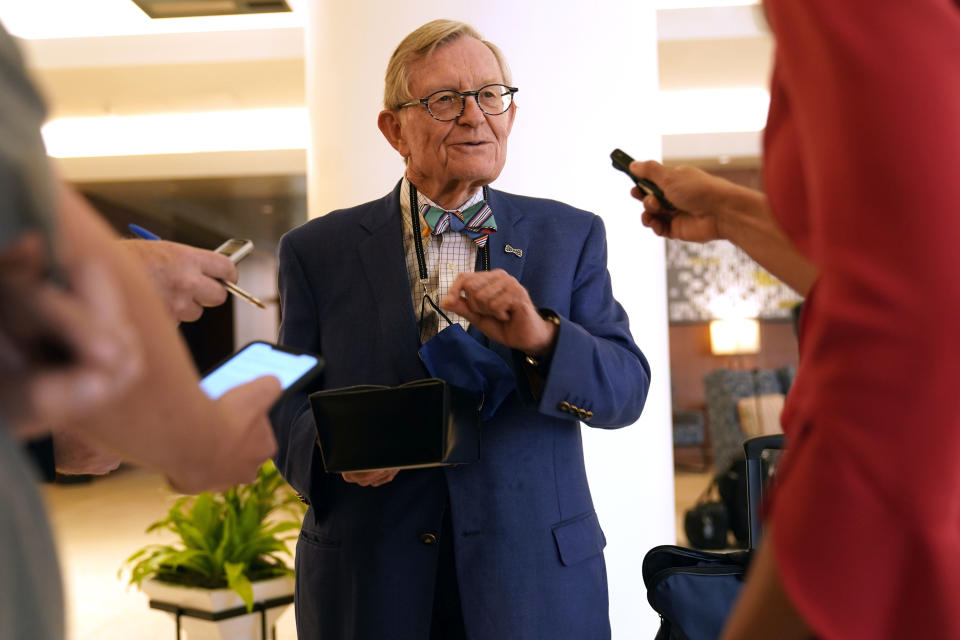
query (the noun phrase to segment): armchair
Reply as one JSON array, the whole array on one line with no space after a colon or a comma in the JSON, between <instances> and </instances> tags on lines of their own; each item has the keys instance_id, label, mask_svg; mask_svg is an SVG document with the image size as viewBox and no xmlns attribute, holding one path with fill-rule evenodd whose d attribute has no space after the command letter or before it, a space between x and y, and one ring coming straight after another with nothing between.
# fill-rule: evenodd
<instances>
[{"instance_id":1,"label":"armchair","mask_svg":"<svg viewBox=\"0 0 960 640\"><path fill-rule=\"evenodd\" d=\"M739 370L717 369L704 376L708 427L713 453L714 471L718 474L725 472L737 458L742 458L744 441L750 434L745 433L741 424L738 409L738 401L745 398L767 394L786 394L793 382L795 367L789 365L775 369Z\"/></svg>"}]
</instances>

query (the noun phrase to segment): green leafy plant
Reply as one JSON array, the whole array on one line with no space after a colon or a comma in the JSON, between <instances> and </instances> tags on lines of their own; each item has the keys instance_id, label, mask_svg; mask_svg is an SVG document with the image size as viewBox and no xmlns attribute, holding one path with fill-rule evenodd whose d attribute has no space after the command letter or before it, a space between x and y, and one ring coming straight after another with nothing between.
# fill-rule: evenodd
<instances>
[{"instance_id":1,"label":"green leafy plant","mask_svg":"<svg viewBox=\"0 0 960 640\"><path fill-rule=\"evenodd\" d=\"M249 612L253 606L252 582L294 574L280 554L293 558L286 543L295 539L296 535L284 535L299 528L305 508L271 462L267 461L258 471L257 477L252 483L235 487L221 493L205 493L179 498L168 511L166 517L151 524L146 531L169 530L179 537L174 544L150 544L137 551L126 560L119 573L130 570L129 584L139 586L147 578L180 585L213 589L229 587L243 599Z\"/></svg>"}]
</instances>

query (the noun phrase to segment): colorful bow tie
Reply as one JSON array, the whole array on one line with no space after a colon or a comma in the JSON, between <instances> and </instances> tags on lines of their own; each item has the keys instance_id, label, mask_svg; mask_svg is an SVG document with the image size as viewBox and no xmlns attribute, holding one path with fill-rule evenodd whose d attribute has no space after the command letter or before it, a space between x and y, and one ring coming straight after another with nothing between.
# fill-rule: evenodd
<instances>
[{"instance_id":1,"label":"colorful bow tie","mask_svg":"<svg viewBox=\"0 0 960 640\"><path fill-rule=\"evenodd\" d=\"M491 210L484 200L473 205L462 212L448 211L425 204L421 205L420 213L428 226L432 234L437 236L449 230L465 233L479 248L486 245L489 233L496 232L497 226Z\"/></svg>"}]
</instances>

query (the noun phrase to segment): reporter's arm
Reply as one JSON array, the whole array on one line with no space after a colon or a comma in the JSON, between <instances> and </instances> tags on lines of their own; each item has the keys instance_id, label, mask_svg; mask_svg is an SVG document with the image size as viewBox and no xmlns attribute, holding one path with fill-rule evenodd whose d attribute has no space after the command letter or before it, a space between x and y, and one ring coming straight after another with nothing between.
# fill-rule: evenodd
<instances>
[{"instance_id":1,"label":"reporter's arm","mask_svg":"<svg viewBox=\"0 0 960 640\"><path fill-rule=\"evenodd\" d=\"M748 579L727 622L721 640L764 640L770 638L781 640L800 640L811 637L811 632L789 600L781 582L772 550L773 529L769 527L765 535L765 541L755 553L749 569Z\"/></svg>"},{"instance_id":2,"label":"reporter's arm","mask_svg":"<svg viewBox=\"0 0 960 640\"><path fill-rule=\"evenodd\" d=\"M655 198L651 196L642 197L636 186L632 191L633 196L642 200L645 208L642 218L643 224L662 237L701 243L724 238L739 247L761 266L802 295L806 296L817 276L817 269L793 245L773 218L765 195L761 192L738 185L693 167L666 167L654 161L632 163L630 169L635 176L651 179L660 186L669 200L679 209L675 212L664 212Z\"/></svg>"},{"instance_id":3,"label":"reporter's arm","mask_svg":"<svg viewBox=\"0 0 960 640\"><path fill-rule=\"evenodd\" d=\"M807 295L817 276L817 268L803 256L790 241L773 218L766 197L763 193L734 185L729 197L721 202L722 233L725 238L740 248L762 267L803 296Z\"/></svg>"},{"instance_id":4,"label":"reporter's arm","mask_svg":"<svg viewBox=\"0 0 960 640\"><path fill-rule=\"evenodd\" d=\"M47 274L46 245L38 235L28 234L0 258L0 297L3 301L0 311L0 405L15 434L24 439L40 436L126 392L142 373L140 337L128 321L124 302L112 273L94 258L75 265L64 278L69 281L69 290L53 281Z\"/></svg>"},{"instance_id":5,"label":"reporter's arm","mask_svg":"<svg viewBox=\"0 0 960 640\"><path fill-rule=\"evenodd\" d=\"M144 376L131 390L71 426L92 441L107 447L128 459L162 470L177 488L187 491L224 487L251 479L258 464L274 453L275 443L265 412L280 393L279 384L274 379L261 379L230 392L217 402L210 401L198 388L198 376L153 284L138 261L120 246L115 236L78 193L64 185L58 208L64 262L67 266L88 256L96 255L114 274L126 306L126 312L143 345Z\"/></svg>"}]
</instances>

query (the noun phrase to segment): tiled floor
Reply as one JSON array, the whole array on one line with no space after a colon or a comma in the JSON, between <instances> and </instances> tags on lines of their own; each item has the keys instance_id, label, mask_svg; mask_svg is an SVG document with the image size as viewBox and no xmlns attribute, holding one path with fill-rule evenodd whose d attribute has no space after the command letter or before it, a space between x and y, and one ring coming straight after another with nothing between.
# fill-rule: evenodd
<instances>
[{"instance_id":1,"label":"tiled floor","mask_svg":"<svg viewBox=\"0 0 960 640\"><path fill-rule=\"evenodd\" d=\"M68 602L68 640L171 640L175 633L174 623L168 614L149 609L146 597L134 588L128 589L116 573L127 556L144 545L169 540L169 534L144 534L146 527L166 511L173 499L161 476L138 469L124 469L86 484L47 486L46 497L58 543ZM682 512L692 505L709 480L709 474L679 472L675 479L678 544L683 544ZM281 616L277 626L278 640L297 640L292 608Z\"/></svg>"}]
</instances>

